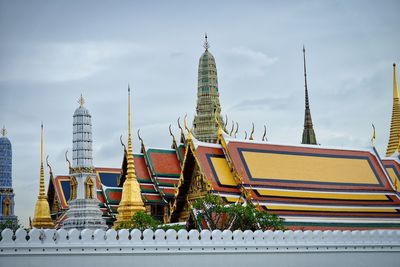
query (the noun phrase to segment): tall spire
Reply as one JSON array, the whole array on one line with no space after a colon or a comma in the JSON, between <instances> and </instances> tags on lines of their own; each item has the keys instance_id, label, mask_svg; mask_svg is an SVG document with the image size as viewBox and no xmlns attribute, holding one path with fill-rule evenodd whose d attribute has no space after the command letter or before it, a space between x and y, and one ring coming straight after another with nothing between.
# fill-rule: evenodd
<instances>
[{"instance_id":1,"label":"tall spire","mask_svg":"<svg viewBox=\"0 0 400 267\"><path fill-rule=\"evenodd\" d=\"M205 49L199 60L198 73L198 82L197 101L196 114L193 123L193 135L199 140L204 142L215 143L218 138L218 125L215 116L217 116L218 120L221 125L224 125L223 120L220 114L221 110L219 98L219 93L217 73L216 63L214 57L209 51L209 46L207 34L205 36L205 41L203 46Z\"/></svg>"},{"instance_id":2,"label":"tall spire","mask_svg":"<svg viewBox=\"0 0 400 267\"><path fill-rule=\"evenodd\" d=\"M44 154L44 149L43 128L43 122L41 125L41 155L40 172L39 195L36 203L34 217L31 225L35 228L53 228L54 226L50 214L50 210L49 205L45 191L44 170L44 160L43 162Z\"/></svg>"},{"instance_id":3,"label":"tall spire","mask_svg":"<svg viewBox=\"0 0 400 267\"><path fill-rule=\"evenodd\" d=\"M303 45L303 60L304 70L305 90L305 108L304 127L302 139L302 144L317 144L315 133L313 127L310 108L309 102L308 89L307 84L306 63L305 52L305 48Z\"/></svg>"},{"instance_id":4,"label":"tall spire","mask_svg":"<svg viewBox=\"0 0 400 267\"><path fill-rule=\"evenodd\" d=\"M393 103L392 114L389 140L386 153L386 156L389 157L397 150L399 144L399 140L398 137L400 134L400 108L399 95L397 78L396 73L396 65L394 62L393 67Z\"/></svg>"},{"instance_id":5,"label":"tall spire","mask_svg":"<svg viewBox=\"0 0 400 267\"><path fill-rule=\"evenodd\" d=\"M132 142L131 125L131 114L130 87L128 84L128 137L127 160L127 170L126 179L123 185L121 200L119 204L118 211L117 220L114 225L115 226L121 223L129 221L134 214L139 211L144 211L145 209L143 201L141 197L141 193L139 184L136 176L134 163Z\"/></svg>"}]
</instances>

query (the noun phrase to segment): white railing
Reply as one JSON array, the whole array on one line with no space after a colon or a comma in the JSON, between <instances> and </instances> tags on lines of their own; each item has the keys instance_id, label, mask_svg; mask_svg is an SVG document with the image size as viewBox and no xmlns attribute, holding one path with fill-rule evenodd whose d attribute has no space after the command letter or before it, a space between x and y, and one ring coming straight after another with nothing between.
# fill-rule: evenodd
<instances>
[{"instance_id":1,"label":"white railing","mask_svg":"<svg viewBox=\"0 0 400 267\"><path fill-rule=\"evenodd\" d=\"M347 255L352 259L363 256L364 261L370 256L368 263L375 264L382 259L386 263L385 267L395 262L400 265L400 230L344 231L242 231L213 231L181 230L177 232L173 230L158 230L154 232L148 229L142 232L136 229L115 231L111 229L106 231L98 229L94 231L86 229L81 231L74 229L67 231L63 229L58 230L48 229L43 230L35 229L28 232L20 228L14 233L11 229L6 229L1 232L0 251L0 263L19 263L10 266L23 266L38 259L37 255L41 255L41 266L54 266L54 260L61 255L67 256L66 261L72 261L82 257L94 256L98 260L100 255L107 256L106 260L111 264L114 259L108 255L123 255L133 257L140 262L140 255L152 255L153 260L162 264L166 259L154 256L167 256L171 259L177 257L174 266L192 266L199 266L194 263L190 263L196 255L207 255L225 262L228 255L236 260L230 264L248 263L255 259L270 260L275 259L278 254L284 255L285 260L300 266L301 259L309 257L318 257L335 264L346 263ZM126 260L129 265L128 257L125 257L123 261L119 257L117 261L121 267ZM185 260L176 256L187 255ZM330 266L328 262L324 262L324 266Z\"/></svg>"}]
</instances>

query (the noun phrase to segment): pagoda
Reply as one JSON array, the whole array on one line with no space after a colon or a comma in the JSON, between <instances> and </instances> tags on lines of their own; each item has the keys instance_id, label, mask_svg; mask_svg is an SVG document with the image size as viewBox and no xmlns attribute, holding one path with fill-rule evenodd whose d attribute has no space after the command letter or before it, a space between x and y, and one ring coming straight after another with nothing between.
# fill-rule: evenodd
<instances>
[{"instance_id":1,"label":"pagoda","mask_svg":"<svg viewBox=\"0 0 400 267\"><path fill-rule=\"evenodd\" d=\"M6 136L7 131L3 125L3 129L1 130L0 145L0 204L0 224L7 224L7 226L16 227L17 225L17 218L14 214L14 194L12 184L12 146L10 140Z\"/></svg>"},{"instance_id":2,"label":"pagoda","mask_svg":"<svg viewBox=\"0 0 400 267\"><path fill-rule=\"evenodd\" d=\"M209 51L209 44L207 39L207 35L205 35L205 41L203 47L206 49L199 59L198 76L198 82L197 101L196 114L193 123L193 133L196 139L204 142L215 143L217 140L218 122L223 125L222 118L220 114L221 110L219 98L219 93L217 73L216 63L213 55Z\"/></svg>"},{"instance_id":3,"label":"pagoda","mask_svg":"<svg viewBox=\"0 0 400 267\"><path fill-rule=\"evenodd\" d=\"M54 228L54 225L50 215L50 209L47 196L46 197L45 191L44 170L44 166L43 160L44 150L43 145L44 147L43 134L43 123L41 126L41 155L40 172L39 189L39 193L37 201L35 207L35 211L34 216L32 222L32 227L42 229Z\"/></svg>"},{"instance_id":4,"label":"pagoda","mask_svg":"<svg viewBox=\"0 0 400 267\"><path fill-rule=\"evenodd\" d=\"M67 229L76 228L81 230L86 228L91 229L106 228L105 222L102 218L102 213L99 207L99 202L96 195L96 174L92 162L92 131L91 116L89 112L84 106L84 100L81 95L79 102L80 106L75 111L73 117L73 164L70 170L70 198L68 202L69 208L66 214L67 218L63 223L63 227Z\"/></svg>"},{"instance_id":5,"label":"pagoda","mask_svg":"<svg viewBox=\"0 0 400 267\"><path fill-rule=\"evenodd\" d=\"M131 125L130 98L130 89L128 85L128 146L126 155L127 163L127 173L126 178L123 184L121 199L118 209L117 221L115 222L114 226L118 226L123 223L129 221L135 213L141 211L145 211L145 207L142 199L140 186L138 182L135 170L133 150L132 144Z\"/></svg>"}]
</instances>

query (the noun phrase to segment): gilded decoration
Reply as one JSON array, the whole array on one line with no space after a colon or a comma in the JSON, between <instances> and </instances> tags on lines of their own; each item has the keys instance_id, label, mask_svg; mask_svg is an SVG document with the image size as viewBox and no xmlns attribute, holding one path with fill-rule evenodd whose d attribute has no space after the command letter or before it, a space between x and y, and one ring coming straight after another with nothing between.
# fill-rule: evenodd
<instances>
[{"instance_id":1,"label":"gilded decoration","mask_svg":"<svg viewBox=\"0 0 400 267\"><path fill-rule=\"evenodd\" d=\"M76 199L77 197L77 186L78 184L76 179L73 175L71 178L70 186L71 190L70 200Z\"/></svg>"},{"instance_id":2,"label":"gilded decoration","mask_svg":"<svg viewBox=\"0 0 400 267\"><path fill-rule=\"evenodd\" d=\"M92 179L89 175L89 178L88 176L85 182L85 198L88 199L93 199L93 188L94 184Z\"/></svg>"},{"instance_id":3,"label":"gilded decoration","mask_svg":"<svg viewBox=\"0 0 400 267\"><path fill-rule=\"evenodd\" d=\"M9 197L10 196L6 196L4 200L3 201L3 205L2 209L3 213L3 216L9 216L11 215L11 211L10 207L11 205L11 201Z\"/></svg>"}]
</instances>

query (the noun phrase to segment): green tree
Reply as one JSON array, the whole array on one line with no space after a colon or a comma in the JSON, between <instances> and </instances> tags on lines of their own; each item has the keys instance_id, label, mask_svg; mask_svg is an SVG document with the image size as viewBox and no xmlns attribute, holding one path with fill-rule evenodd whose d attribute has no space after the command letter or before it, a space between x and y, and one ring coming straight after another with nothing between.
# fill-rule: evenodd
<instances>
[{"instance_id":1,"label":"green tree","mask_svg":"<svg viewBox=\"0 0 400 267\"><path fill-rule=\"evenodd\" d=\"M8 228L14 231L16 231L19 227L20 229L20 225L19 224L14 222L11 220L7 220L7 221L0 223L0 232L5 229Z\"/></svg>"},{"instance_id":2,"label":"green tree","mask_svg":"<svg viewBox=\"0 0 400 267\"><path fill-rule=\"evenodd\" d=\"M179 225L165 225L163 224L159 221L155 219L150 215L142 211L138 211L140 212L135 213L130 220L131 221L120 223L116 228L116 230L125 229L138 229L142 231L146 229L151 229L154 231L157 229L162 229L166 230L170 229L174 229L177 231L184 228L183 226Z\"/></svg>"},{"instance_id":3,"label":"green tree","mask_svg":"<svg viewBox=\"0 0 400 267\"><path fill-rule=\"evenodd\" d=\"M222 230L228 229L232 231L237 230L284 230L285 228L283 223L284 221L276 215L271 214L263 210L258 210L256 206L252 203L240 204L234 204L226 205L218 195L207 194L204 198L198 199L193 203L196 224L198 228L207 228L211 230L219 229Z\"/></svg>"}]
</instances>

